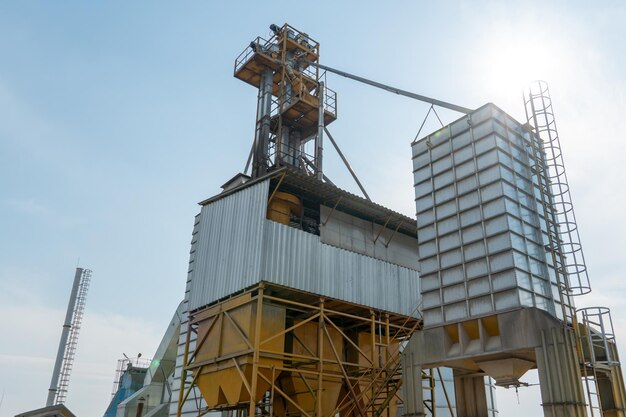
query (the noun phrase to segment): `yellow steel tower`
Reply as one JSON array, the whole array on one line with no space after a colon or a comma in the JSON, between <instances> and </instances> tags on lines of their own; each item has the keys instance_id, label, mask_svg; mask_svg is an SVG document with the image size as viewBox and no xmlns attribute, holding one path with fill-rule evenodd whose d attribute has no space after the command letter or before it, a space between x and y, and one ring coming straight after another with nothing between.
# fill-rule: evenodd
<instances>
[{"instance_id":1,"label":"yellow steel tower","mask_svg":"<svg viewBox=\"0 0 626 417\"><path fill-rule=\"evenodd\" d=\"M259 89L254 142L247 165L252 167L252 177L204 202L194 233L189 289L189 315L177 412L181 417L186 402L198 387L205 402L196 415L227 409L238 416L317 417L395 417L400 394L401 374L401 347L422 324L411 312L416 303L418 274L414 220L337 188L326 180L322 170L323 129L336 119L336 94L326 87L318 68L319 44L307 35L286 24L281 27L272 25L273 36L268 40L256 38L235 61L234 76ZM363 238L358 248L345 243L350 233ZM395 293L387 298L373 295L376 286Z\"/></svg>"},{"instance_id":2,"label":"yellow steel tower","mask_svg":"<svg viewBox=\"0 0 626 417\"><path fill-rule=\"evenodd\" d=\"M255 137L251 154L253 178L264 174L274 167L288 165L297 167L322 179L322 163L323 133L324 127L336 119L336 93L325 86L317 66L319 59L319 43L289 25L280 26L270 25L274 35L268 40L258 37L236 59L234 73L235 77L259 88ZM309 150L312 140L313 150Z\"/></svg>"}]
</instances>

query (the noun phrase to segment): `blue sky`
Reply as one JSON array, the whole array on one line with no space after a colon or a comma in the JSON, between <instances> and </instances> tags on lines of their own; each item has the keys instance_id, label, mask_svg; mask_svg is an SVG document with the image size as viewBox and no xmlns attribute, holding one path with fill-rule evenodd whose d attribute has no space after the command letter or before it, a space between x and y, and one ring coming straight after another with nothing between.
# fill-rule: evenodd
<instances>
[{"instance_id":1,"label":"blue sky","mask_svg":"<svg viewBox=\"0 0 626 417\"><path fill-rule=\"evenodd\" d=\"M611 306L622 347L626 341L625 308L621 306L626 290L621 273L626 240L624 213L626 80L625 71L626 7L620 2L320 2L297 6L289 2L236 2L236 6L223 2L0 2L0 317L0 371L16 378L5 378L0 386L5 393L0 416L43 406L75 263L95 271L67 403L79 416L101 416L107 404L116 362L122 353L151 355L183 294L193 219L198 210L197 202L219 191L220 185L243 168L253 135L256 91L232 76L234 59L254 37L268 35L268 24L288 22L321 42L322 63L426 95L473 108L492 101L519 119L524 115L520 92L527 81L541 77L550 83L573 196L594 292L578 304ZM415 135L429 106L329 75L328 86L338 92L338 120L329 127L375 201L410 215L414 212L409 143ZM328 145L327 173L339 186L359 192ZM503 393L501 407L509 415L525 415L538 401L536 392L521 393L520 407ZM445 123L458 115L440 110ZM425 133L438 127L430 120Z\"/></svg>"}]
</instances>

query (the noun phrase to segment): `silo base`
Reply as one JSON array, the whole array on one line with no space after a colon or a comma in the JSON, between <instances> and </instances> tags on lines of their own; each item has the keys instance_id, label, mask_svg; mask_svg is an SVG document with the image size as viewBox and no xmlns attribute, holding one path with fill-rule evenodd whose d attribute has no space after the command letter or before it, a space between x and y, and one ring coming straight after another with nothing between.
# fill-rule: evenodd
<instances>
[{"instance_id":1,"label":"silo base","mask_svg":"<svg viewBox=\"0 0 626 417\"><path fill-rule=\"evenodd\" d=\"M231 410L235 416L310 417L396 417L401 375L399 346L421 327L421 320L315 295L265 282L261 282L241 293L190 314L178 406L179 417L190 391L198 387L205 401L198 410L198 416L213 411ZM196 335L195 344L191 339L191 333Z\"/></svg>"}]
</instances>

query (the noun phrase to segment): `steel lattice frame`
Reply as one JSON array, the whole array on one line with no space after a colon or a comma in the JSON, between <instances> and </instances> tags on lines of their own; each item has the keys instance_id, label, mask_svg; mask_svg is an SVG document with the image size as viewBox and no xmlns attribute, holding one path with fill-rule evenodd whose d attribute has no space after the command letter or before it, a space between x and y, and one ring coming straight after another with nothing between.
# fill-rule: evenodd
<instances>
[{"instance_id":1,"label":"steel lattice frame","mask_svg":"<svg viewBox=\"0 0 626 417\"><path fill-rule=\"evenodd\" d=\"M205 366L233 361L248 393L255 393L260 380L271 387L266 394L270 408L277 396L298 410L305 417L322 416L321 409L323 400L325 381L341 381L346 389L330 416L340 413L345 416L374 417L387 416L389 403L395 398L400 399L399 390L401 383L401 348L392 349L392 340L402 343L423 325L420 319L383 312L365 307L313 295L265 283L261 283L247 291L251 296L247 302L253 304L256 309L255 335L251 338L239 333L250 348L238 353L215 358L209 364L195 361L195 356L205 343L210 343L206 336L196 340L195 352L190 352L191 333L198 333L198 312L191 313L185 346L177 415L181 416L184 403L194 389L197 378ZM317 323L318 351L303 355L269 349L263 346L274 339L294 332L306 323ZM316 404L313 414L305 410L285 392L274 377L268 378L261 370L270 371L273 376L280 374L316 380L317 386L307 387ZM268 303L286 308L287 314L297 315L298 322L260 341L263 305ZM375 346L367 356L343 330L351 326L366 330L372 337L371 346ZM341 339L359 352L359 360L349 362L334 343L328 329L341 335ZM238 404L235 409L246 410L249 416L266 414L269 410L261 404L251 401L247 404ZM253 356L251 378L246 377L237 364L236 357ZM231 320L227 308L212 319L211 327L220 320ZM283 366L269 366L258 363L264 358L283 360ZM204 407L197 410L199 416L215 410ZM329 344L332 352L331 358L322 350ZM188 378L192 372L194 376L189 383ZM265 408L265 412L258 413L260 408Z\"/></svg>"}]
</instances>

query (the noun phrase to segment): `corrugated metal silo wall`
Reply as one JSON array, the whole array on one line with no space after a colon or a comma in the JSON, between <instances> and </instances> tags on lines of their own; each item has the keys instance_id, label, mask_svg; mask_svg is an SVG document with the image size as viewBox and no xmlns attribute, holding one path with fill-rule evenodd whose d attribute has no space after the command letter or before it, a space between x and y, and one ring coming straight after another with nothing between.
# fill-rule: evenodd
<instances>
[{"instance_id":1,"label":"corrugated metal silo wall","mask_svg":"<svg viewBox=\"0 0 626 417\"><path fill-rule=\"evenodd\" d=\"M261 271L263 239L263 235L268 195L269 181L264 181L202 207L200 221L194 251L194 267L190 277L191 283L189 298L189 308L194 310L249 286L258 280Z\"/></svg>"},{"instance_id":2,"label":"corrugated metal silo wall","mask_svg":"<svg viewBox=\"0 0 626 417\"><path fill-rule=\"evenodd\" d=\"M202 207L195 250L193 272L190 277L189 308L194 310L251 286L262 280L329 297L407 315L413 313L419 301L419 277L417 271L343 249L321 243L319 236L277 223L266 219L266 207L269 190L269 179Z\"/></svg>"},{"instance_id":3,"label":"corrugated metal silo wall","mask_svg":"<svg viewBox=\"0 0 626 417\"><path fill-rule=\"evenodd\" d=\"M265 243L262 270L262 276L275 283L342 300L406 315L414 314L419 300L419 279L416 271L363 255L321 243L319 237L275 222L265 221Z\"/></svg>"}]
</instances>

